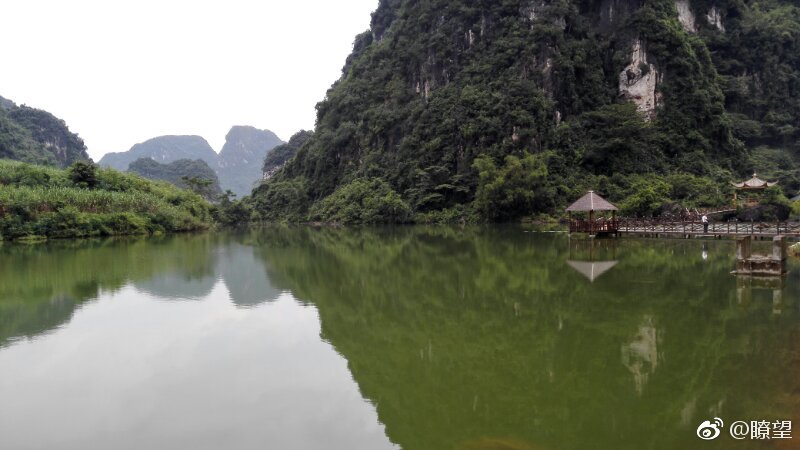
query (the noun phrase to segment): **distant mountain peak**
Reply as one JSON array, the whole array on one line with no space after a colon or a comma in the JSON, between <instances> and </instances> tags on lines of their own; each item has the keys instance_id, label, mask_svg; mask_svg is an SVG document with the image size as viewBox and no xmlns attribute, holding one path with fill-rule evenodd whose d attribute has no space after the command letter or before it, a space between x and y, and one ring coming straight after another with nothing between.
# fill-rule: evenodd
<instances>
[{"instance_id":1,"label":"distant mountain peak","mask_svg":"<svg viewBox=\"0 0 800 450\"><path fill-rule=\"evenodd\" d=\"M233 126L226 135L226 141L219 154L217 169L223 188L231 190L239 196L249 195L254 187L262 178L262 168L266 155L276 147L284 143L276 134L269 130L263 130L250 126Z\"/></svg>"},{"instance_id":2,"label":"distant mountain peak","mask_svg":"<svg viewBox=\"0 0 800 450\"><path fill-rule=\"evenodd\" d=\"M133 146L127 152L107 153L99 162L101 166L114 168L123 171L127 171L131 163L140 158L149 158L160 163L169 163L183 159L201 159L213 168L216 164L217 154L203 137L194 135L166 135L149 139Z\"/></svg>"},{"instance_id":3,"label":"distant mountain peak","mask_svg":"<svg viewBox=\"0 0 800 450\"><path fill-rule=\"evenodd\" d=\"M182 159L196 160L201 158L217 175L223 190L231 190L239 196L249 195L253 187L261 178L261 171L266 154L275 147L283 143L272 131L258 129L252 126L238 125L232 127L226 135L226 142L218 155L203 137L195 135L165 135L149 139L133 146L127 152L109 153L100 160L100 165L126 171L133 162L142 158L148 158L162 164L169 164Z\"/></svg>"}]
</instances>

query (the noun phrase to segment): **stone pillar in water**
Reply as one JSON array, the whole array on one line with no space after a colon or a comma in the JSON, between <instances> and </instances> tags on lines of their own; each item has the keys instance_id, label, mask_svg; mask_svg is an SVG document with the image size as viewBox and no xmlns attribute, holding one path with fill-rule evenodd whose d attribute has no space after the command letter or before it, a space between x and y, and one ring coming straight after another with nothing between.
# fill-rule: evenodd
<instances>
[{"instance_id":1,"label":"stone pillar in water","mask_svg":"<svg viewBox=\"0 0 800 450\"><path fill-rule=\"evenodd\" d=\"M778 261L785 261L787 258L787 248L785 236L778 235L773 238L773 244L772 259Z\"/></svg>"},{"instance_id":2,"label":"stone pillar in water","mask_svg":"<svg viewBox=\"0 0 800 450\"><path fill-rule=\"evenodd\" d=\"M751 269L748 261L751 256L751 236L745 236L736 238L736 266L735 273L740 274L745 274L749 273Z\"/></svg>"},{"instance_id":3,"label":"stone pillar in water","mask_svg":"<svg viewBox=\"0 0 800 450\"><path fill-rule=\"evenodd\" d=\"M750 236L737 238L736 257L736 268L735 273L741 275L751 275L761 277L782 277L786 272L786 268L787 248L784 236L777 236L773 238L773 245L772 254L760 255L752 255L752 240Z\"/></svg>"},{"instance_id":4,"label":"stone pillar in water","mask_svg":"<svg viewBox=\"0 0 800 450\"><path fill-rule=\"evenodd\" d=\"M751 236L745 236L737 238L736 243L736 255L737 261L741 261L750 258L751 254Z\"/></svg>"}]
</instances>

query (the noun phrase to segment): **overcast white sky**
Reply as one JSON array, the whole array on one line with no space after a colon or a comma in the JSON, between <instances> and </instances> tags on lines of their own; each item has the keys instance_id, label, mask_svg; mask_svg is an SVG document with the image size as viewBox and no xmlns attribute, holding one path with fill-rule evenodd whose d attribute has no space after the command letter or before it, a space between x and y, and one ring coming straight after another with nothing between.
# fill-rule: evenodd
<instances>
[{"instance_id":1,"label":"overcast white sky","mask_svg":"<svg viewBox=\"0 0 800 450\"><path fill-rule=\"evenodd\" d=\"M54 113L83 138L95 162L106 152L126 151L134 144L156 136L170 134L194 134L204 136L218 152L231 125L248 125L272 130L285 141L299 129L313 129L316 103L324 98L326 90L339 76L356 34L368 29L371 12L378 6L378 0L218 0L138 0L134 1L50 0L0 0L0 41L3 45L0 73L0 96Z\"/></svg>"}]
</instances>

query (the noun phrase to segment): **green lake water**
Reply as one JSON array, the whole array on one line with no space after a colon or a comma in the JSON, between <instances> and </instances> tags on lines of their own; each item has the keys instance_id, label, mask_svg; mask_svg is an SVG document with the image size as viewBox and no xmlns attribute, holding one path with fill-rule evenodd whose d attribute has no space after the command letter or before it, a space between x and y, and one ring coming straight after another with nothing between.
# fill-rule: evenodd
<instances>
[{"instance_id":1,"label":"green lake water","mask_svg":"<svg viewBox=\"0 0 800 450\"><path fill-rule=\"evenodd\" d=\"M542 233L511 226L479 228L393 228L359 229L266 228L247 232L0 246L0 449L323 449L327 450L772 449L797 448L798 439L781 441L734 440L726 431L734 420L800 420L800 268L793 260L784 283L753 283L735 278L733 241L671 240L572 240L564 233ZM719 439L707 442L695 436L699 424L717 416L726 423Z\"/></svg>"}]
</instances>

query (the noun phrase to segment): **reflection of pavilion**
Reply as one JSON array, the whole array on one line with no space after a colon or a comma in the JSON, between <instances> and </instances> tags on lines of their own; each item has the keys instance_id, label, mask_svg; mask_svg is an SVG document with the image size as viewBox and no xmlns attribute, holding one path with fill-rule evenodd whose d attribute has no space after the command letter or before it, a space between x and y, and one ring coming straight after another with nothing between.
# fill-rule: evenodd
<instances>
[{"instance_id":1,"label":"reflection of pavilion","mask_svg":"<svg viewBox=\"0 0 800 450\"><path fill-rule=\"evenodd\" d=\"M567 263L574 269L586 277L592 282L606 272L616 265L619 261L599 261L593 262L568 260Z\"/></svg>"},{"instance_id":2,"label":"reflection of pavilion","mask_svg":"<svg viewBox=\"0 0 800 450\"><path fill-rule=\"evenodd\" d=\"M575 240L570 242L570 249L567 264L592 282L596 279L615 266L618 262L616 259L616 241L612 240Z\"/></svg>"},{"instance_id":3,"label":"reflection of pavilion","mask_svg":"<svg viewBox=\"0 0 800 450\"><path fill-rule=\"evenodd\" d=\"M752 303L753 290L772 290L773 314L777 315L781 314L784 306L783 298L783 294L785 286L785 277L766 277L744 276L741 275L736 277L736 294L738 304L747 307Z\"/></svg>"}]
</instances>

